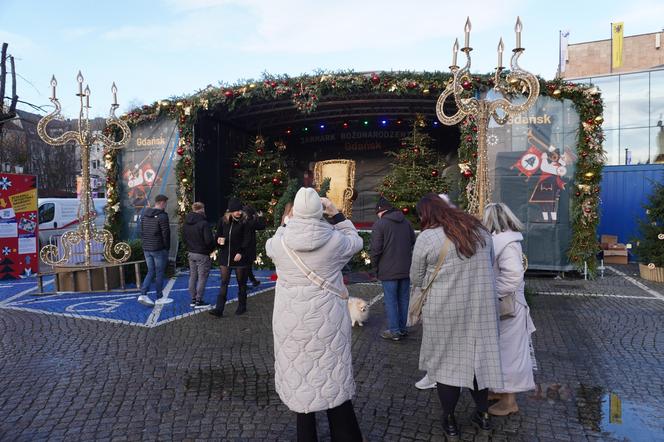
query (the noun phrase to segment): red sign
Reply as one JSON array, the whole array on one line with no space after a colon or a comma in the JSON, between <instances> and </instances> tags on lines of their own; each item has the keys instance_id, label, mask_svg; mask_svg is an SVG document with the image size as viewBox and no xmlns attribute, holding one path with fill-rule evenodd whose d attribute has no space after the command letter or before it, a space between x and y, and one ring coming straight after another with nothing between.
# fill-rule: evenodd
<instances>
[{"instance_id":1,"label":"red sign","mask_svg":"<svg viewBox=\"0 0 664 442\"><path fill-rule=\"evenodd\" d=\"M0 280L10 280L29 277L37 273L39 268L38 255L38 201L36 176L19 174L0 174Z\"/></svg>"}]
</instances>

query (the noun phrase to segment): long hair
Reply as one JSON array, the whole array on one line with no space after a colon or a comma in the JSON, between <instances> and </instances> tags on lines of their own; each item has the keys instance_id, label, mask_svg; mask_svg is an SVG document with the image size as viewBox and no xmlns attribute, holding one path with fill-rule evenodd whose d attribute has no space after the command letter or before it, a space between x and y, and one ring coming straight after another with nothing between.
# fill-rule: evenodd
<instances>
[{"instance_id":1,"label":"long hair","mask_svg":"<svg viewBox=\"0 0 664 442\"><path fill-rule=\"evenodd\" d=\"M421 222L421 226L423 230L442 227L445 233L455 245L458 253L467 258L472 257L477 251L478 245L484 247L486 244L485 236L486 230L479 220L457 208L452 206L446 202L435 193L427 193L417 204L416 209Z\"/></svg>"},{"instance_id":2,"label":"long hair","mask_svg":"<svg viewBox=\"0 0 664 442\"><path fill-rule=\"evenodd\" d=\"M492 233L500 233L506 231L522 232L524 228L523 224L509 208L508 206L503 203L490 203L485 208L483 216L483 225Z\"/></svg>"},{"instance_id":3,"label":"long hair","mask_svg":"<svg viewBox=\"0 0 664 442\"><path fill-rule=\"evenodd\" d=\"M231 222L232 214L233 212L226 211L223 216L223 222L227 224ZM246 212L242 211L240 218L237 222L243 223L247 221L248 218Z\"/></svg>"}]
</instances>

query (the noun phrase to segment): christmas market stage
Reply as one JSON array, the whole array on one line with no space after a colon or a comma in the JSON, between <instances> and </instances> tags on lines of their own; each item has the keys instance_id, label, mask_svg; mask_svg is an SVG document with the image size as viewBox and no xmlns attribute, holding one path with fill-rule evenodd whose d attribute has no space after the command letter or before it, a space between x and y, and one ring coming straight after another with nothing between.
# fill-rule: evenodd
<instances>
[{"instance_id":1,"label":"christmas market stage","mask_svg":"<svg viewBox=\"0 0 664 442\"><path fill-rule=\"evenodd\" d=\"M29 278L12 281L0 281L0 309L16 310L116 323L151 328L209 310L212 306L195 310L189 306L188 279L188 272L180 272L174 277L166 281L164 292L173 302L152 307L143 306L137 302L138 292L132 293L84 293L80 292L72 293L63 292L56 295L36 296L37 288L36 278ZM276 282L271 280L274 272L267 270L257 270L253 272L261 283L257 288L249 284L248 296L252 296L274 288ZM215 302L220 285L220 270L213 270L210 275L204 296L205 301L212 304ZM237 283L233 274L228 293L228 303L236 303L238 291ZM53 278L45 279L45 287L49 288L53 283ZM152 291L148 293L154 301L156 292ZM228 309L229 314L233 314L233 309Z\"/></svg>"}]
</instances>

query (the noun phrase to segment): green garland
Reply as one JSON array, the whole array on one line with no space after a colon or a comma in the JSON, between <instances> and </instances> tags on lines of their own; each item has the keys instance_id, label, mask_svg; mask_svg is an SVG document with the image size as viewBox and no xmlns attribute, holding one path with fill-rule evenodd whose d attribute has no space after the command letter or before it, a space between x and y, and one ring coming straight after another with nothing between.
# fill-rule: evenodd
<instances>
[{"instance_id":1,"label":"green garland","mask_svg":"<svg viewBox=\"0 0 664 442\"><path fill-rule=\"evenodd\" d=\"M122 117L131 126L166 116L176 119L180 133L179 160L176 166L176 174L180 183L177 190L179 215L181 224L193 198L193 128L199 110L222 106L230 111L258 103L279 100L289 100L303 113L313 113L319 102L356 95L435 96L444 90L451 77L449 72L391 72L359 73L349 72L323 72L297 77L266 75L261 79L206 89L191 96L157 102L132 111ZM541 81L541 96L549 96L559 100L570 99L574 104L581 120L577 150L579 156L575 177L577 189L572 199L571 217L573 236L568 254L570 261L580 270L586 261L592 274L597 266L595 256L599 249L596 238L596 228L598 223L599 185L604 159L602 147L603 136L601 128L603 104L596 88L582 84L568 83L558 80L551 82ZM465 203L465 187L475 174L477 139L477 124L472 116L461 122L461 141L459 151L459 162L470 171L462 181L461 204ZM120 227L120 208L117 187L119 176L115 152L108 152L106 156L107 164L107 182L109 198L107 209L107 226L117 237ZM468 78L464 87L470 95L479 90L487 90L493 87L493 74Z\"/></svg>"}]
</instances>

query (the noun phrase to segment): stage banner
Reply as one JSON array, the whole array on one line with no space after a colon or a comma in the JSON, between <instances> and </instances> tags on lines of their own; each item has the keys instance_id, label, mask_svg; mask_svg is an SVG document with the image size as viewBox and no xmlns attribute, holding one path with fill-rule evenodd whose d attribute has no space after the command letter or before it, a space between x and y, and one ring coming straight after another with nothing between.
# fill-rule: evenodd
<instances>
[{"instance_id":1,"label":"stage banner","mask_svg":"<svg viewBox=\"0 0 664 442\"><path fill-rule=\"evenodd\" d=\"M566 255L571 239L570 207L574 186L573 178L576 165L576 148L579 117L571 100L558 101L547 97L540 97L528 113L512 117L503 127L492 121L488 133L489 165L493 188L492 201L506 203L526 226L523 248L529 262L529 268L534 269L563 271L572 269Z\"/></svg>"},{"instance_id":2,"label":"stage banner","mask_svg":"<svg viewBox=\"0 0 664 442\"><path fill-rule=\"evenodd\" d=\"M0 174L0 280L11 280L33 276L39 271L38 252L38 210L37 181L36 176L20 174Z\"/></svg>"},{"instance_id":3,"label":"stage banner","mask_svg":"<svg viewBox=\"0 0 664 442\"><path fill-rule=\"evenodd\" d=\"M121 170L121 194L124 237L131 239L140 239L139 225L144 208L153 206L155 195L164 194L169 198L167 209L171 225L171 240L170 257L174 259L177 252L178 236L177 199L176 194L177 182L175 174L177 144L179 140L176 121L172 119L163 118L156 121L144 123L132 128L132 136L130 142L120 152L119 158Z\"/></svg>"}]
</instances>

